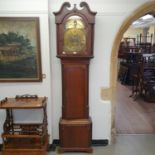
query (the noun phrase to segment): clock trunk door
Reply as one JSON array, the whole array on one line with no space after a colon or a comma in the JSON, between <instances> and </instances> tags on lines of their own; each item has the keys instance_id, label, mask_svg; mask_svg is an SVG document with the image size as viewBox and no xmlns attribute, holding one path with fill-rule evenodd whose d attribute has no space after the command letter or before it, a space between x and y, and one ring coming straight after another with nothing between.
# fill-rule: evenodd
<instances>
[{"instance_id":1,"label":"clock trunk door","mask_svg":"<svg viewBox=\"0 0 155 155\"><path fill-rule=\"evenodd\" d=\"M63 111L63 118L70 119L79 119L88 118L88 77L88 64L84 62L85 63L71 62L62 65L63 79L63 107L62 105Z\"/></svg>"}]
</instances>

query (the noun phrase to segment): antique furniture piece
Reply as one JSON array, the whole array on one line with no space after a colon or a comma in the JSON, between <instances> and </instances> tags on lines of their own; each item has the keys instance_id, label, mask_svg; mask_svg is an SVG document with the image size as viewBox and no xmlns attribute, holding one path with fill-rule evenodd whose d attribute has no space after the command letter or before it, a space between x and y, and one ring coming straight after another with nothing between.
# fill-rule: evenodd
<instances>
[{"instance_id":1,"label":"antique furniture piece","mask_svg":"<svg viewBox=\"0 0 155 155\"><path fill-rule=\"evenodd\" d=\"M54 13L55 15L55 20L57 28L57 57L61 59L62 71L62 118L60 118L59 126L60 144L59 152L72 151L77 151L92 152L91 144L92 134L92 122L89 116L89 106L88 102L89 96L89 62L92 57L93 59L93 48L94 28L95 18L96 12L92 12L86 2L81 2L80 5L83 9L78 10L75 4L72 10L67 8L70 7L70 3L66 2L61 7L60 11Z\"/></svg>"},{"instance_id":2,"label":"antique furniture piece","mask_svg":"<svg viewBox=\"0 0 155 155\"><path fill-rule=\"evenodd\" d=\"M137 95L135 97L138 95L139 95L144 98L145 101L150 102L155 102L155 56L150 54L148 55L143 55L142 60L140 63L134 64L133 68L138 71L134 73L133 72L132 77L133 77L132 94L131 96Z\"/></svg>"},{"instance_id":3,"label":"antique furniture piece","mask_svg":"<svg viewBox=\"0 0 155 155\"><path fill-rule=\"evenodd\" d=\"M140 34L136 36L138 37L136 38L124 37L121 42L119 48L118 54L118 58L122 59L126 59L126 58L129 52L130 53L143 53L141 54L148 53L155 53L155 50L153 42L152 44L153 34L144 36L141 34Z\"/></svg>"},{"instance_id":4,"label":"antique furniture piece","mask_svg":"<svg viewBox=\"0 0 155 155\"><path fill-rule=\"evenodd\" d=\"M144 98L147 102L151 102L155 103L155 56L153 55L151 56L145 56L143 60L143 62L141 66L141 79L139 80L140 82L141 89L141 93L144 97Z\"/></svg>"},{"instance_id":5,"label":"antique furniture piece","mask_svg":"<svg viewBox=\"0 0 155 155\"><path fill-rule=\"evenodd\" d=\"M5 98L4 100L0 101L0 109L6 109L6 119L4 123L3 128L4 130L2 135L3 143L3 155L45 155L48 145L48 140L47 121L46 106L46 102L47 98L45 97L37 97L36 95L30 96L25 95L21 96L17 96L14 98ZM30 122L22 123L16 123L15 118L14 120L14 115L17 110L21 110L22 109L26 110L31 109L40 109L43 113L43 117L41 121L41 123L28 123Z\"/></svg>"}]
</instances>

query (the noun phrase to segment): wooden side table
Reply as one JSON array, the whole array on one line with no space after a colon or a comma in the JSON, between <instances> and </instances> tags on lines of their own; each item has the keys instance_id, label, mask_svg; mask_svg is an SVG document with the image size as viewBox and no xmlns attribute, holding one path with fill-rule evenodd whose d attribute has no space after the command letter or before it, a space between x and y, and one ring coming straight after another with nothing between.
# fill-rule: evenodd
<instances>
[{"instance_id":1,"label":"wooden side table","mask_svg":"<svg viewBox=\"0 0 155 155\"><path fill-rule=\"evenodd\" d=\"M6 98L0 101L0 109L5 109L6 111L6 119L3 126L3 130L4 130L2 135L3 143L3 155L45 155L48 145L48 141L49 137L47 127L47 121L46 104L47 98L45 97L39 97L35 95L25 95L21 96L17 96L14 98ZM30 109L42 109L43 111L43 118L41 123L28 123L30 122L24 123L15 123L13 114L13 110L15 110L16 109L20 110L23 109L25 110Z\"/></svg>"}]
</instances>

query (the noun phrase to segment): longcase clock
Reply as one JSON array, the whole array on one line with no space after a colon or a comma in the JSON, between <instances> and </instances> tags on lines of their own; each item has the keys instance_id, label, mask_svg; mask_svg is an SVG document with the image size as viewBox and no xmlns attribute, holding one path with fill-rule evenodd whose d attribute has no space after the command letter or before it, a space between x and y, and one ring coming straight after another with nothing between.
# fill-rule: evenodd
<instances>
[{"instance_id":1,"label":"longcase clock","mask_svg":"<svg viewBox=\"0 0 155 155\"><path fill-rule=\"evenodd\" d=\"M69 2L65 2L62 6L58 12L54 12L57 30L57 57L61 59L62 77L62 118L60 118L59 127L60 145L59 152L72 151L77 151L92 152L91 142L92 138L92 122L89 116L89 105L88 101L89 97L89 62L93 55L94 30L95 16L97 12L92 12L86 2L81 2L80 5L81 9L77 9L75 4L72 10Z\"/></svg>"}]
</instances>

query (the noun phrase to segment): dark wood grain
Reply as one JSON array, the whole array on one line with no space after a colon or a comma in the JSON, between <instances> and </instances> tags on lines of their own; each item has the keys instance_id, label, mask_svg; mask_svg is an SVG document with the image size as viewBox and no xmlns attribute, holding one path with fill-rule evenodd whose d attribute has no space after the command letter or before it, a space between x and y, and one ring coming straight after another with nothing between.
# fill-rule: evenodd
<instances>
[{"instance_id":1,"label":"dark wood grain","mask_svg":"<svg viewBox=\"0 0 155 155\"><path fill-rule=\"evenodd\" d=\"M91 119L84 119L78 120L80 119L74 120L65 120L61 119L60 122L60 140L61 138L59 152L63 152L67 150L68 151L77 151L92 152L91 143L90 139L92 138L91 136L92 124Z\"/></svg>"},{"instance_id":2,"label":"dark wood grain","mask_svg":"<svg viewBox=\"0 0 155 155\"><path fill-rule=\"evenodd\" d=\"M63 113L62 117L66 119L77 119L88 118L89 114L88 116L88 65L85 63L80 63L82 62L77 63L73 63L69 62L62 65L63 81L63 104L62 109L63 107Z\"/></svg>"},{"instance_id":3,"label":"dark wood grain","mask_svg":"<svg viewBox=\"0 0 155 155\"><path fill-rule=\"evenodd\" d=\"M47 125L46 100L48 99L45 97L39 97L35 95L25 95L19 96L19 95L14 98L6 98L1 101L0 102L0 109L6 109L6 117L5 121L3 125L3 132L2 136L3 142L3 155L37 155L45 155L48 146L49 140ZM14 114L15 110L14 112L13 109L19 109L17 110L23 109L23 110L32 109L36 109L38 108L42 109L43 113L43 115L42 119L40 123L28 123L30 122L23 123L21 122L17 124L15 121Z\"/></svg>"},{"instance_id":4,"label":"dark wood grain","mask_svg":"<svg viewBox=\"0 0 155 155\"><path fill-rule=\"evenodd\" d=\"M57 57L61 59L62 73L62 119L60 119L59 128L60 142L60 146L59 151L60 153L68 151L92 152L91 144L92 134L92 123L89 117L89 100L88 102L89 94L89 62L92 57L93 59L93 50L94 34L94 30L95 18L96 12L91 11L87 3L83 2L79 4L83 8L79 10L75 4L73 9L67 9L71 6L69 2L65 2L62 6L59 11L54 13L55 14L55 18L57 34ZM86 39L85 45L86 47L79 52L73 51L69 52L63 51L64 47L64 42L65 24L70 16L77 16L84 22L85 28L83 32L87 32L84 35ZM72 34L70 38L72 40ZM72 46L72 42L71 43Z\"/></svg>"}]
</instances>

